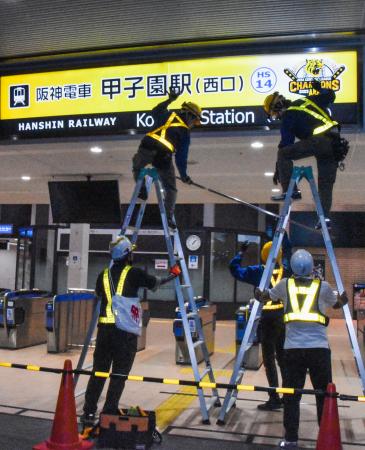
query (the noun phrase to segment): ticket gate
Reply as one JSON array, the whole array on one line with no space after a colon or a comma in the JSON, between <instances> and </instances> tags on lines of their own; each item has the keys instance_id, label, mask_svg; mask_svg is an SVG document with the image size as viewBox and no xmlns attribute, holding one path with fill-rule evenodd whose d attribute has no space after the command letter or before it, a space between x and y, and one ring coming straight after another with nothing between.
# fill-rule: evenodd
<instances>
[{"instance_id":1,"label":"ticket gate","mask_svg":"<svg viewBox=\"0 0 365 450\"><path fill-rule=\"evenodd\" d=\"M236 356L239 351L249 318L251 309L250 305L246 305L239 307L235 314L236 316L236 331L235 335L236 339ZM244 360L244 367L247 369L258 370L262 364L262 354L261 345L259 342L257 335L256 334L253 344L246 352Z\"/></svg>"},{"instance_id":2,"label":"ticket gate","mask_svg":"<svg viewBox=\"0 0 365 450\"><path fill-rule=\"evenodd\" d=\"M196 304L201 322L207 348L210 355L214 354L216 322L216 305L210 303L205 299L201 297L195 297ZM175 360L176 364L191 364L190 361L189 351L186 342L182 320L179 308L175 309L176 316L173 323L173 332L176 340L175 355ZM192 336L193 343L199 340L194 319L189 319L189 324ZM203 362L204 356L200 345L196 349L197 363ZM187 314L191 312L187 302L185 304L185 309L187 309Z\"/></svg>"},{"instance_id":3,"label":"ticket gate","mask_svg":"<svg viewBox=\"0 0 365 450\"><path fill-rule=\"evenodd\" d=\"M93 292L77 291L74 290L68 293L57 295L50 299L45 306L45 326L47 334L47 349L48 353L57 353L67 351L70 346L83 346L91 320L92 320L93 312L97 302L97 298Z\"/></svg>"},{"instance_id":4,"label":"ticket gate","mask_svg":"<svg viewBox=\"0 0 365 450\"><path fill-rule=\"evenodd\" d=\"M0 299L0 348L16 349L45 343L47 339L46 332L43 326L44 309L46 304L51 297L49 292L37 289L19 290L6 292Z\"/></svg>"}]
</instances>

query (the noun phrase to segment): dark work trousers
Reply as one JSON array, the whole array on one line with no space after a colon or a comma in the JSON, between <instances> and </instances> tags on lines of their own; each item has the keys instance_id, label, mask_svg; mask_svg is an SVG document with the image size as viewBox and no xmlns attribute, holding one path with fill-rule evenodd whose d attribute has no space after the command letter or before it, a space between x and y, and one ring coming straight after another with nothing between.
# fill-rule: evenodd
<instances>
[{"instance_id":1,"label":"dark work trousers","mask_svg":"<svg viewBox=\"0 0 365 450\"><path fill-rule=\"evenodd\" d=\"M262 317L260 321L261 342L262 348L263 361L269 386L272 387L278 387L279 385L278 373L276 363L276 359L280 368L282 380L284 379L285 364L283 347L285 339L285 327L282 315L281 316L268 318ZM271 400L276 400L280 398L277 393L273 392L269 394Z\"/></svg>"},{"instance_id":2,"label":"dark work trousers","mask_svg":"<svg viewBox=\"0 0 365 450\"><path fill-rule=\"evenodd\" d=\"M113 373L129 374L134 360L137 348L137 336L119 329L113 325L102 325L98 327L95 351L93 357L93 371L109 372L111 365ZM97 409L97 404L105 383L106 379L94 376L90 376L85 395L84 414L94 414ZM125 380L111 377L110 380L103 411L104 412L115 414L118 410L118 404L125 385Z\"/></svg>"},{"instance_id":3,"label":"dark work trousers","mask_svg":"<svg viewBox=\"0 0 365 450\"><path fill-rule=\"evenodd\" d=\"M174 212L177 194L175 171L171 152L167 150L166 151L140 146L137 153L133 156L133 168L132 168L135 181L137 180L140 170L150 163L156 168L165 191L165 205L167 217L172 219Z\"/></svg>"},{"instance_id":4,"label":"dark work trousers","mask_svg":"<svg viewBox=\"0 0 365 450\"><path fill-rule=\"evenodd\" d=\"M321 348L310 348L308 349L293 349L285 350L285 361L286 367L285 382L285 387L297 388L301 389L304 388L307 370L309 370L310 379L314 389L326 390L328 383L332 382L331 365L331 353L329 349ZM284 417L285 439L289 441L298 441L298 436L300 413L300 403L301 395L292 395L284 394ZM318 423L320 423L324 402L324 396L316 396L317 414Z\"/></svg>"},{"instance_id":5,"label":"dark work trousers","mask_svg":"<svg viewBox=\"0 0 365 450\"><path fill-rule=\"evenodd\" d=\"M279 178L283 192L287 192L293 168L293 161L312 156L316 157L318 172L318 189L319 195L325 216L328 217L332 203L332 198L333 186L336 180L336 175L338 164L334 158L332 138L326 135L313 136L307 139L301 140L293 144L279 149L277 159Z\"/></svg>"}]
</instances>

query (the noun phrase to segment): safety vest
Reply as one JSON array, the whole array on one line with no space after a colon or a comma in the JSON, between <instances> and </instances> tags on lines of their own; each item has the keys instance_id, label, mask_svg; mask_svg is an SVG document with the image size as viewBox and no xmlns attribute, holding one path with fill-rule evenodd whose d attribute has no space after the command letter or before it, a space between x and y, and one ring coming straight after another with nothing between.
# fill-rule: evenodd
<instances>
[{"instance_id":1,"label":"safety vest","mask_svg":"<svg viewBox=\"0 0 365 450\"><path fill-rule=\"evenodd\" d=\"M283 276L283 266L281 266L277 269L274 269L271 278L271 286L273 287L277 285L281 280ZM264 306L263 305L263 310L272 310L283 309L284 306L282 302L275 302L275 303L271 300L267 302L266 302Z\"/></svg>"},{"instance_id":2,"label":"safety vest","mask_svg":"<svg viewBox=\"0 0 365 450\"><path fill-rule=\"evenodd\" d=\"M99 323L110 324L115 324L115 317L113 313L112 306L112 295L110 285L109 272L109 268L105 268L103 276L103 285L107 300L107 303L105 312L105 316L99 316ZM129 271L132 267L130 265L126 265L121 273L116 292L117 295L121 295L122 293L126 277Z\"/></svg>"},{"instance_id":3,"label":"safety vest","mask_svg":"<svg viewBox=\"0 0 365 450\"><path fill-rule=\"evenodd\" d=\"M319 311L318 304L318 298L321 282L319 279L314 279L310 286L303 286L301 285L297 286L293 277L292 277L287 280L288 302L284 316L284 322L286 323L295 321L304 322L312 322L321 324L326 326L328 322L328 318Z\"/></svg>"},{"instance_id":4,"label":"safety vest","mask_svg":"<svg viewBox=\"0 0 365 450\"><path fill-rule=\"evenodd\" d=\"M313 136L324 132L339 124L337 122L331 119L327 113L314 102L307 98L303 100L300 106L290 106L287 110L295 110L304 112L310 115L323 123L324 124L318 127L313 130Z\"/></svg>"},{"instance_id":5,"label":"safety vest","mask_svg":"<svg viewBox=\"0 0 365 450\"><path fill-rule=\"evenodd\" d=\"M156 140L163 145L170 151L173 153L175 150L174 146L166 137L166 133L169 128L174 127L178 127L189 128L184 122L177 114L173 112L170 115L167 120L163 125L158 128L147 133L146 135Z\"/></svg>"}]
</instances>

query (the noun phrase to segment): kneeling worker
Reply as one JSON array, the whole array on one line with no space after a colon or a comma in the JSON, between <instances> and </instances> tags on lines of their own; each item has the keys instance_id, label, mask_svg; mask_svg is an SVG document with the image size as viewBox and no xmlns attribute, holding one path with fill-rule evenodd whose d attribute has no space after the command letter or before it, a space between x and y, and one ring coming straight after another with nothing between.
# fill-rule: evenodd
<instances>
[{"instance_id":1,"label":"kneeling worker","mask_svg":"<svg viewBox=\"0 0 365 450\"><path fill-rule=\"evenodd\" d=\"M313 259L311 254L305 250L301 249L295 252L291 258L290 264L294 275L289 278L285 278L273 288L263 293L257 289L255 295L260 301L282 299L284 303L284 311L285 335L284 352L286 368L284 387L302 389L305 384L306 375L308 370L314 389L326 390L328 383L332 381L331 364L331 353L329 347L326 330L329 320L325 313L327 307L339 308L348 302L347 295L345 291L337 298L328 282L312 278L313 266ZM284 418L285 438L279 444L280 448L297 448L301 394L290 395L284 393ZM316 399L318 424L321 419L324 401L324 396L318 395Z\"/></svg>"},{"instance_id":2,"label":"kneeling worker","mask_svg":"<svg viewBox=\"0 0 365 450\"><path fill-rule=\"evenodd\" d=\"M110 269L106 268L99 274L96 284L96 293L101 299L101 303L95 351L93 357L93 372L109 372L111 365L113 373L128 375L134 362L137 346L137 337L141 334L142 314L138 292L139 288L146 288L155 290L161 285L173 279L180 274L180 269L177 265L170 269L171 275L162 279L148 274L143 270L132 266L132 244L126 236L121 236L109 245L113 263ZM105 378L97 377L91 375L88 383L85 396L84 412L81 421L84 427L94 426L95 421L95 415L97 408L97 404L105 383ZM111 377L102 413L118 414L118 404L126 381L120 377Z\"/></svg>"}]
</instances>

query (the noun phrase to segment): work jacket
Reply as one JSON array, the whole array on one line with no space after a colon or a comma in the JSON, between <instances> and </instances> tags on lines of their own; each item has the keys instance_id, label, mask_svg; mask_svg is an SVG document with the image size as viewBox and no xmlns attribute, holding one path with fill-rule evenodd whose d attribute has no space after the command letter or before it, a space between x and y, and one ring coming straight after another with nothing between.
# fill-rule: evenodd
<instances>
[{"instance_id":1,"label":"work jacket","mask_svg":"<svg viewBox=\"0 0 365 450\"><path fill-rule=\"evenodd\" d=\"M317 279L313 279L310 285L306 286L297 279L291 277L287 279L287 289L288 299L284 314L284 323L297 322L307 322L317 323L326 326L328 325L328 318L319 311L318 300L321 284L321 280Z\"/></svg>"}]
</instances>

